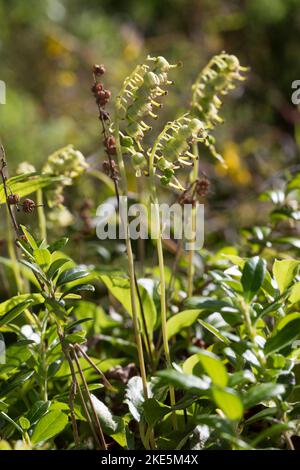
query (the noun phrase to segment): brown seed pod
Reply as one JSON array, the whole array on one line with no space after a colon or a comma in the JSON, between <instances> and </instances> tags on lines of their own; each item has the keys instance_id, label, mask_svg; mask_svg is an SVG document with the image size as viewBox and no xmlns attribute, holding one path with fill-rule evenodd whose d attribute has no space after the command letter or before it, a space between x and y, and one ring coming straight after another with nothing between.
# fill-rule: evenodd
<instances>
[{"instance_id":1,"label":"brown seed pod","mask_svg":"<svg viewBox=\"0 0 300 470\"><path fill-rule=\"evenodd\" d=\"M22 208L23 212L28 213L32 213L34 210L36 206L36 203L30 199L25 199L22 204Z\"/></svg>"},{"instance_id":2,"label":"brown seed pod","mask_svg":"<svg viewBox=\"0 0 300 470\"><path fill-rule=\"evenodd\" d=\"M91 89L92 91L95 95L95 96L102 91L103 91L103 85L99 82L93 85Z\"/></svg>"},{"instance_id":3,"label":"brown seed pod","mask_svg":"<svg viewBox=\"0 0 300 470\"><path fill-rule=\"evenodd\" d=\"M105 66L101 64L102 65L95 64L93 67L93 72L96 76L100 76L104 74L106 71Z\"/></svg>"},{"instance_id":4,"label":"brown seed pod","mask_svg":"<svg viewBox=\"0 0 300 470\"><path fill-rule=\"evenodd\" d=\"M112 136L108 136L105 140L105 146L108 154L111 155L115 155L116 153L116 142L114 137Z\"/></svg>"},{"instance_id":5,"label":"brown seed pod","mask_svg":"<svg viewBox=\"0 0 300 470\"><path fill-rule=\"evenodd\" d=\"M109 98L106 92L107 91L101 91L97 92L96 98L96 102L102 107L104 107L107 103L109 100Z\"/></svg>"},{"instance_id":6,"label":"brown seed pod","mask_svg":"<svg viewBox=\"0 0 300 470\"><path fill-rule=\"evenodd\" d=\"M198 196L203 197L206 195L209 189L210 184L207 178L203 178L203 179L198 180L196 184L196 192Z\"/></svg>"},{"instance_id":7,"label":"brown seed pod","mask_svg":"<svg viewBox=\"0 0 300 470\"><path fill-rule=\"evenodd\" d=\"M14 205L18 204L20 200L20 196L17 194L10 194L7 199L7 203L10 205Z\"/></svg>"},{"instance_id":8,"label":"brown seed pod","mask_svg":"<svg viewBox=\"0 0 300 470\"><path fill-rule=\"evenodd\" d=\"M104 120L105 121L110 120L110 116L109 113L103 110L101 110L99 118L100 120Z\"/></svg>"}]
</instances>

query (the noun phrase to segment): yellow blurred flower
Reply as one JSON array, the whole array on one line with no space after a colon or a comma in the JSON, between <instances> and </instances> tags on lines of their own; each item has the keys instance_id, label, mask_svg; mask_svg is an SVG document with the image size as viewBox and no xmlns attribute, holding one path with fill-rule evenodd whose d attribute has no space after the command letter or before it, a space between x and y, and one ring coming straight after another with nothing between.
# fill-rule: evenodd
<instances>
[{"instance_id":1,"label":"yellow blurred flower","mask_svg":"<svg viewBox=\"0 0 300 470\"><path fill-rule=\"evenodd\" d=\"M243 185L248 185L251 181L251 175L247 168L243 163L240 156L239 148L236 143L230 141L225 142L223 151L222 155L227 166L225 169L220 163L216 167L216 172L221 176L228 175L236 184Z\"/></svg>"},{"instance_id":2,"label":"yellow blurred flower","mask_svg":"<svg viewBox=\"0 0 300 470\"><path fill-rule=\"evenodd\" d=\"M76 82L76 76L73 72L69 71L62 71L57 74L57 81L60 86L65 87L69 87L73 86Z\"/></svg>"}]
</instances>

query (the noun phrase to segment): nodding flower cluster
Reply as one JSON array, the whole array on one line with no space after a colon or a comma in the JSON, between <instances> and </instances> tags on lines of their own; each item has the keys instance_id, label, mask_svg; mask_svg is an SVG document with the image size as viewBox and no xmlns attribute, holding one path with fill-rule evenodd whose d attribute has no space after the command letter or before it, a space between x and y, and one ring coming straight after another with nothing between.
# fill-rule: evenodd
<instances>
[{"instance_id":1,"label":"nodding flower cluster","mask_svg":"<svg viewBox=\"0 0 300 470\"><path fill-rule=\"evenodd\" d=\"M175 172L182 167L187 166L193 166L194 154L190 152L190 146L194 143L201 142L208 146L211 145L211 138L206 131L203 123L198 118L192 118L187 115L184 115L174 121L168 123L160 134L153 147L148 153L150 158L152 157L155 169L160 171L156 173L160 179L161 183L184 191L184 189L179 181L175 176Z\"/></svg>"},{"instance_id":2,"label":"nodding flower cluster","mask_svg":"<svg viewBox=\"0 0 300 470\"><path fill-rule=\"evenodd\" d=\"M219 110L222 104L221 96L225 95L236 87L236 82L246 80L242 73L247 71L247 68L241 66L237 57L223 52L221 54L214 56L204 69L202 70L193 86L193 93L191 106L194 115L203 121L207 127L212 128L218 123L222 123L223 119L219 115Z\"/></svg>"},{"instance_id":3,"label":"nodding flower cluster","mask_svg":"<svg viewBox=\"0 0 300 470\"><path fill-rule=\"evenodd\" d=\"M107 89L105 89L103 84L99 80L100 77L105 74L106 70L104 65L93 65L93 71L94 83L92 89L99 112L99 118L102 125L102 130L104 138L104 144L106 152L108 156L108 161L103 161L103 171L114 180L116 185L116 183L119 177L118 169L116 164L112 157L116 155L116 145L115 136L108 134L105 123L110 120L109 114L105 109L105 107L109 101L111 97L111 92Z\"/></svg>"},{"instance_id":4,"label":"nodding flower cluster","mask_svg":"<svg viewBox=\"0 0 300 470\"><path fill-rule=\"evenodd\" d=\"M146 63L137 66L135 70L125 80L122 88L117 99L116 105L118 118L126 123L121 134L123 151L131 156L132 163L138 175L140 175L141 171L147 164L147 160L143 153L142 142L146 132L151 130L151 126L145 121L148 118L156 119L158 117L155 111L161 108L162 104L156 100L167 94L165 87L173 83L168 77L169 71L180 64L171 65L163 56L157 57L148 57Z\"/></svg>"},{"instance_id":5,"label":"nodding flower cluster","mask_svg":"<svg viewBox=\"0 0 300 470\"><path fill-rule=\"evenodd\" d=\"M186 204L190 204L195 207L196 202L202 200L207 194L209 190L210 183L206 175L202 172L202 177L193 182L186 190L182 192L179 198L179 203L183 205Z\"/></svg>"}]
</instances>

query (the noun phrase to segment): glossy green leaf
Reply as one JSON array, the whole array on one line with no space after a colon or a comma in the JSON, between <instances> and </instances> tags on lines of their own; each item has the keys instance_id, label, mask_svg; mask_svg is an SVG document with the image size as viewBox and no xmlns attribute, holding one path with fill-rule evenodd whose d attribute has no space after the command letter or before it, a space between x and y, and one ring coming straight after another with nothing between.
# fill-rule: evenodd
<instances>
[{"instance_id":1,"label":"glossy green leaf","mask_svg":"<svg viewBox=\"0 0 300 470\"><path fill-rule=\"evenodd\" d=\"M243 288L244 294L247 301L250 302L253 298L258 292L263 283L266 273L266 264L265 260L261 259L257 256L247 260L244 266L242 273L241 281Z\"/></svg>"},{"instance_id":2,"label":"glossy green leaf","mask_svg":"<svg viewBox=\"0 0 300 470\"><path fill-rule=\"evenodd\" d=\"M22 175L22 177L26 178L26 181L20 181L20 178L16 177L13 177L7 180L7 184L12 192L13 193L18 194L21 198L30 195L38 190L61 181L62 181L63 177L43 176L39 176L37 175L33 177L29 177L28 175ZM0 184L0 204L4 204L6 201L5 195L3 187L3 184Z\"/></svg>"},{"instance_id":3,"label":"glossy green leaf","mask_svg":"<svg viewBox=\"0 0 300 470\"><path fill-rule=\"evenodd\" d=\"M36 445L52 438L64 430L68 423L68 419L66 415L62 412L57 410L58 411L50 411L40 419L34 429L31 439L32 444Z\"/></svg>"},{"instance_id":4,"label":"glossy green leaf","mask_svg":"<svg viewBox=\"0 0 300 470\"><path fill-rule=\"evenodd\" d=\"M69 239L67 237L63 237L51 244L48 248L51 253L62 250L66 245L67 244Z\"/></svg>"},{"instance_id":5,"label":"glossy green leaf","mask_svg":"<svg viewBox=\"0 0 300 470\"><path fill-rule=\"evenodd\" d=\"M78 266L73 268L67 269L60 274L58 278L56 283L57 285L58 286L77 280L81 279L88 276L90 274L87 270L87 269L83 267Z\"/></svg>"},{"instance_id":6,"label":"glossy green leaf","mask_svg":"<svg viewBox=\"0 0 300 470\"><path fill-rule=\"evenodd\" d=\"M280 293L283 293L290 285L294 279L299 265L299 261L291 259L286 260L275 260L273 267L273 275L277 283Z\"/></svg>"},{"instance_id":7,"label":"glossy green leaf","mask_svg":"<svg viewBox=\"0 0 300 470\"><path fill-rule=\"evenodd\" d=\"M51 256L50 252L46 249L42 249L38 248L40 249L34 249L33 251L33 255L37 263L42 269L46 269L47 268L51 261Z\"/></svg>"},{"instance_id":8,"label":"glossy green leaf","mask_svg":"<svg viewBox=\"0 0 300 470\"><path fill-rule=\"evenodd\" d=\"M174 336L179 333L185 328L190 327L194 323L195 323L199 316L203 311L199 309L194 309L192 310L185 310L170 317L167 322L167 331L169 340Z\"/></svg>"},{"instance_id":9,"label":"glossy green leaf","mask_svg":"<svg viewBox=\"0 0 300 470\"><path fill-rule=\"evenodd\" d=\"M69 259L67 258L58 258L52 262L48 269L47 276L49 279L53 279L57 274L61 267L68 262L69 262Z\"/></svg>"},{"instance_id":10,"label":"glossy green leaf","mask_svg":"<svg viewBox=\"0 0 300 470\"><path fill-rule=\"evenodd\" d=\"M235 421L242 419L244 409L242 401L240 397L234 390L226 388L225 389L214 387L212 390L212 395L214 400L216 404L224 413L230 420Z\"/></svg>"},{"instance_id":11,"label":"glossy green leaf","mask_svg":"<svg viewBox=\"0 0 300 470\"><path fill-rule=\"evenodd\" d=\"M289 315L294 315L290 318L286 317L285 321L280 329L278 329L272 337L268 339L265 345L264 350L265 354L268 355L275 352L280 350L285 347L291 344L300 334L300 319L298 315L291 314Z\"/></svg>"},{"instance_id":12,"label":"glossy green leaf","mask_svg":"<svg viewBox=\"0 0 300 470\"><path fill-rule=\"evenodd\" d=\"M47 412L51 403L50 401L45 401L39 400L34 403L30 409L27 415L27 417L31 424L32 425L36 424L36 422L40 420L43 415Z\"/></svg>"},{"instance_id":13,"label":"glossy green leaf","mask_svg":"<svg viewBox=\"0 0 300 470\"><path fill-rule=\"evenodd\" d=\"M14 320L20 315L24 312L24 310L30 306L30 305L34 302L30 299L24 301L10 310L0 318L0 327L4 326L2 325L7 325Z\"/></svg>"},{"instance_id":14,"label":"glossy green leaf","mask_svg":"<svg viewBox=\"0 0 300 470\"><path fill-rule=\"evenodd\" d=\"M291 291L289 296L288 299L291 304L294 304L300 301L300 282L296 282L291 288Z\"/></svg>"},{"instance_id":15,"label":"glossy green leaf","mask_svg":"<svg viewBox=\"0 0 300 470\"><path fill-rule=\"evenodd\" d=\"M285 389L282 384L270 383L263 383L261 384L255 385L250 388L244 393L243 398L244 407L247 409L251 408L256 405L262 402L267 401L275 397L279 397L284 393Z\"/></svg>"},{"instance_id":16,"label":"glossy green leaf","mask_svg":"<svg viewBox=\"0 0 300 470\"><path fill-rule=\"evenodd\" d=\"M224 365L220 359L214 354L208 351L205 350L193 355L187 359L184 363L182 367L184 373L189 374L200 376L205 372L211 379L214 384L221 387L226 387L228 380L228 374L226 369Z\"/></svg>"},{"instance_id":17,"label":"glossy green leaf","mask_svg":"<svg viewBox=\"0 0 300 470\"><path fill-rule=\"evenodd\" d=\"M207 391L210 385L210 380L202 379L196 376L188 374L185 374L173 369L166 369L168 370L163 370L156 373L159 378L161 383L172 385L177 389L183 389L188 391L197 393L201 395L206 391Z\"/></svg>"},{"instance_id":18,"label":"glossy green leaf","mask_svg":"<svg viewBox=\"0 0 300 470\"><path fill-rule=\"evenodd\" d=\"M28 243L32 249L33 250L38 249L38 246L34 238L27 229L24 225L21 225L22 230L26 237Z\"/></svg>"},{"instance_id":19,"label":"glossy green leaf","mask_svg":"<svg viewBox=\"0 0 300 470\"><path fill-rule=\"evenodd\" d=\"M160 421L161 421L163 417L172 412L172 411L171 407L162 403L154 398L150 398L146 400L145 400L143 404L144 414L145 419L149 425L149 426L153 427Z\"/></svg>"},{"instance_id":20,"label":"glossy green leaf","mask_svg":"<svg viewBox=\"0 0 300 470\"><path fill-rule=\"evenodd\" d=\"M226 344L230 344L230 343L229 339L219 332L217 328L216 328L212 325L200 319L198 319L198 323L200 324L207 330L211 333L222 342Z\"/></svg>"},{"instance_id":21,"label":"glossy green leaf","mask_svg":"<svg viewBox=\"0 0 300 470\"><path fill-rule=\"evenodd\" d=\"M10 311L15 307L27 301L31 301L33 306L40 303L44 303L44 298L41 294L35 293L31 293L33 294L23 294L16 296L12 297L4 302L0 303L0 317L4 315Z\"/></svg>"}]
</instances>

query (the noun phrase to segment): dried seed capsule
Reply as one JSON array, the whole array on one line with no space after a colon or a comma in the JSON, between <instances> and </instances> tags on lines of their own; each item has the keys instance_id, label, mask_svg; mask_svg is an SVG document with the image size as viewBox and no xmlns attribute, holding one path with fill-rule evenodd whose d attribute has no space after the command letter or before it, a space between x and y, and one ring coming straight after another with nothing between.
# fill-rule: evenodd
<instances>
[{"instance_id":1,"label":"dried seed capsule","mask_svg":"<svg viewBox=\"0 0 300 470\"><path fill-rule=\"evenodd\" d=\"M92 87L92 91L94 94L98 94L99 92L103 90L103 86L100 82L95 84Z\"/></svg>"},{"instance_id":2,"label":"dried seed capsule","mask_svg":"<svg viewBox=\"0 0 300 470\"><path fill-rule=\"evenodd\" d=\"M15 205L19 203L20 199L19 195L17 194L10 194L7 199L8 204L11 205Z\"/></svg>"},{"instance_id":3,"label":"dried seed capsule","mask_svg":"<svg viewBox=\"0 0 300 470\"><path fill-rule=\"evenodd\" d=\"M22 206L23 212L28 213L32 213L36 206L35 202L30 199L25 199L22 204Z\"/></svg>"},{"instance_id":4,"label":"dried seed capsule","mask_svg":"<svg viewBox=\"0 0 300 470\"><path fill-rule=\"evenodd\" d=\"M113 155L117 154L116 153L116 142L114 137L112 136L110 136L105 139L105 146L108 154Z\"/></svg>"},{"instance_id":5,"label":"dried seed capsule","mask_svg":"<svg viewBox=\"0 0 300 470\"><path fill-rule=\"evenodd\" d=\"M107 160L103 162L102 165L103 172L107 175L111 174L110 173L110 165L109 160L108 162Z\"/></svg>"},{"instance_id":6,"label":"dried seed capsule","mask_svg":"<svg viewBox=\"0 0 300 470\"><path fill-rule=\"evenodd\" d=\"M98 76L103 75L106 71L105 66L101 64L102 65L95 64L93 67L93 73Z\"/></svg>"},{"instance_id":7,"label":"dried seed capsule","mask_svg":"<svg viewBox=\"0 0 300 470\"><path fill-rule=\"evenodd\" d=\"M200 197L204 197L207 193L208 192L210 183L209 182L207 179L202 179L198 181L197 180L196 187L196 192Z\"/></svg>"},{"instance_id":8,"label":"dried seed capsule","mask_svg":"<svg viewBox=\"0 0 300 470\"><path fill-rule=\"evenodd\" d=\"M110 116L108 112L101 110L101 112L99 118L102 120L106 121L110 119Z\"/></svg>"}]
</instances>

